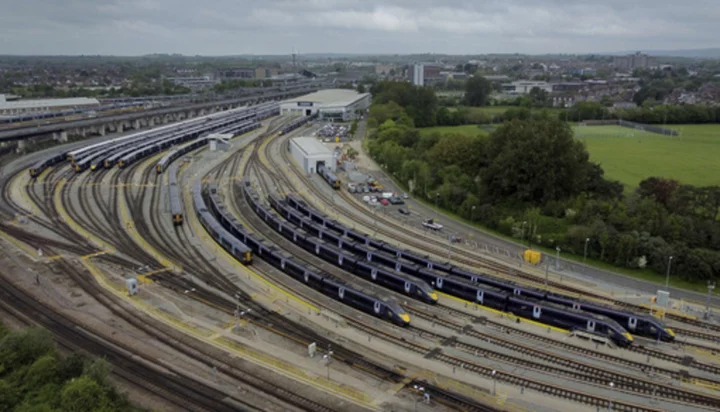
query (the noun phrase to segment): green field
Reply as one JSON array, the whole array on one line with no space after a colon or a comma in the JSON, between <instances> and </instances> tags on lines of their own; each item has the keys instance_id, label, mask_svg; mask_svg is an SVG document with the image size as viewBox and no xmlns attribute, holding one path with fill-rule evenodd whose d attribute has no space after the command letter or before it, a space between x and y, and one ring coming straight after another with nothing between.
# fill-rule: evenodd
<instances>
[{"instance_id":1,"label":"green field","mask_svg":"<svg viewBox=\"0 0 720 412\"><path fill-rule=\"evenodd\" d=\"M487 131L481 128L476 125L464 125L460 126L442 126L422 128L418 129L421 135L428 135L434 133L438 133L442 134L451 133L470 135L476 136L477 135L486 135L489 133Z\"/></svg>"},{"instance_id":2,"label":"green field","mask_svg":"<svg viewBox=\"0 0 720 412\"><path fill-rule=\"evenodd\" d=\"M720 125L678 125L670 127L681 132L681 136L665 136L617 126L574 126L575 136L586 144L592 160L600 164L609 178L619 180L630 189L634 188L644 179L652 176L676 179L681 182L698 186L720 185Z\"/></svg>"}]
</instances>

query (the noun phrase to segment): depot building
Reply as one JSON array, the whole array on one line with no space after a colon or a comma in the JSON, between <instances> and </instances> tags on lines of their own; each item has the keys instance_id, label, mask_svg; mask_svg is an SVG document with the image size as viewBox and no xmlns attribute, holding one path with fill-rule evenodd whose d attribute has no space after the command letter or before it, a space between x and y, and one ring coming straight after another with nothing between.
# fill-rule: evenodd
<instances>
[{"instance_id":1,"label":"depot building","mask_svg":"<svg viewBox=\"0 0 720 412\"><path fill-rule=\"evenodd\" d=\"M328 89L318 91L310 94L284 101L280 104L281 114L286 115L296 115L309 116L317 113L320 119L325 120L339 120L346 121L358 118L364 114L370 104L370 93L359 93L354 90L344 89Z\"/></svg>"}]
</instances>

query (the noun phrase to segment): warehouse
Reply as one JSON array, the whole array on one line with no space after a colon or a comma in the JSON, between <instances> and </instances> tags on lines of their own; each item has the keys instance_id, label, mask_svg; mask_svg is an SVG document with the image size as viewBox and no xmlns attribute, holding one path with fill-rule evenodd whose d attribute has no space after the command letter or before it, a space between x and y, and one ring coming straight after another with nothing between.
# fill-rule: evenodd
<instances>
[{"instance_id":1,"label":"warehouse","mask_svg":"<svg viewBox=\"0 0 720 412\"><path fill-rule=\"evenodd\" d=\"M346 121L354 119L360 116L366 111L370 104L370 93L359 93L353 90L345 89L327 89L281 102L281 113L284 115L300 115L307 116L318 113L321 120L339 120Z\"/></svg>"},{"instance_id":2,"label":"warehouse","mask_svg":"<svg viewBox=\"0 0 720 412\"><path fill-rule=\"evenodd\" d=\"M311 174L316 173L318 163L323 163L327 166L334 172L336 167L332 151L316 139L311 137L300 137L291 139L289 147L292 156L298 164L306 173Z\"/></svg>"}]
</instances>

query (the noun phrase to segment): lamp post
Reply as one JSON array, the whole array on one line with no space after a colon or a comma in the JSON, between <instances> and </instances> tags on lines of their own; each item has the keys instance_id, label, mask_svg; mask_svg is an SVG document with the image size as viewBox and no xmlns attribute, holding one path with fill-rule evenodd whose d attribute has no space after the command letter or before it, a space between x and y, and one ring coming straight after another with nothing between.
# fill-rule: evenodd
<instances>
[{"instance_id":1,"label":"lamp post","mask_svg":"<svg viewBox=\"0 0 720 412\"><path fill-rule=\"evenodd\" d=\"M561 249L558 245L556 248L557 255L556 253L556 270L559 270L559 265L560 253Z\"/></svg>"},{"instance_id":2,"label":"lamp post","mask_svg":"<svg viewBox=\"0 0 720 412\"><path fill-rule=\"evenodd\" d=\"M521 232L521 245L525 246L524 245L524 229L527 223L527 221L523 221L522 223Z\"/></svg>"},{"instance_id":3,"label":"lamp post","mask_svg":"<svg viewBox=\"0 0 720 412\"><path fill-rule=\"evenodd\" d=\"M712 292L716 286L715 282L709 281L708 282L707 286L708 290L708 294L706 302L706 309L704 317L707 320L709 317L709 305Z\"/></svg>"},{"instance_id":4,"label":"lamp post","mask_svg":"<svg viewBox=\"0 0 720 412\"><path fill-rule=\"evenodd\" d=\"M496 375L497 371L495 370L492 371L493 387L493 391L492 393L494 397L496 394Z\"/></svg>"},{"instance_id":5,"label":"lamp post","mask_svg":"<svg viewBox=\"0 0 720 412\"><path fill-rule=\"evenodd\" d=\"M240 313L240 295L237 293L234 295L236 299L236 317L239 317Z\"/></svg>"},{"instance_id":6,"label":"lamp post","mask_svg":"<svg viewBox=\"0 0 720 412\"><path fill-rule=\"evenodd\" d=\"M474 212L476 208L476 206L472 206L471 211L471 222L474 222Z\"/></svg>"},{"instance_id":7,"label":"lamp post","mask_svg":"<svg viewBox=\"0 0 720 412\"><path fill-rule=\"evenodd\" d=\"M438 192L437 191L435 199L436 213L436 218L439 217L438 200L439 202L440 193Z\"/></svg>"},{"instance_id":8,"label":"lamp post","mask_svg":"<svg viewBox=\"0 0 720 412\"><path fill-rule=\"evenodd\" d=\"M615 383L611 382L609 384L611 391L611 396L609 400L608 410L612 410L613 406L612 401L612 395L614 388L614 384Z\"/></svg>"},{"instance_id":9,"label":"lamp post","mask_svg":"<svg viewBox=\"0 0 720 412\"><path fill-rule=\"evenodd\" d=\"M673 256L669 256L668 263L666 278L666 291L669 290L669 278L671 269L672 259L673 261Z\"/></svg>"},{"instance_id":10,"label":"lamp post","mask_svg":"<svg viewBox=\"0 0 720 412\"><path fill-rule=\"evenodd\" d=\"M587 254L588 245L590 240L590 238L586 238L584 248L584 256L583 263L585 263L586 262Z\"/></svg>"}]
</instances>

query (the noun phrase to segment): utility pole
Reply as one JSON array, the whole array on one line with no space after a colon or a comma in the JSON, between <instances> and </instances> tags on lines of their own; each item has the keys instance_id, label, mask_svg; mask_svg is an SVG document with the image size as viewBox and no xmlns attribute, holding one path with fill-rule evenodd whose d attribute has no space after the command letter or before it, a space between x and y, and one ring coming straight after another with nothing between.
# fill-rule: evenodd
<instances>
[{"instance_id":1,"label":"utility pole","mask_svg":"<svg viewBox=\"0 0 720 412\"><path fill-rule=\"evenodd\" d=\"M715 282L709 281L708 282L707 286L708 290L708 294L706 304L706 309L704 317L707 320L709 317L709 305L712 293L716 285Z\"/></svg>"},{"instance_id":2,"label":"utility pole","mask_svg":"<svg viewBox=\"0 0 720 412\"><path fill-rule=\"evenodd\" d=\"M522 223L521 232L521 245L525 246L524 245L524 230L527 223L527 221L523 221Z\"/></svg>"},{"instance_id":3,"label":"utility pole","mask_svg":"<svg viewBox=\"0 0 720 412\"><path fill-rule=\"evenodd\" d=\"M669 256L668 263L666 278L666 291L669 291L669 280L671 268L672 260L673 260L673 256Z\"/></svg>"},{"instance_id":4,"label":"utility pole","mask_svg":"<svg viewBox=\"0 0 720 412\"><path fill-rule=\"evenodd\" d=\"M556 253L556 270L559 270L559 265L560 253L561 249L558 245L556 248L557 255Z\"/></svg>"},{"instance_id":5,"label":"utility pole","mask_svg":"<svg viewBox=\"0 0 720 412\"><path fill-rule=\"evenodd\" d=\"M583 263L587 262L586 261L587 255L588 244L590 240L590 238L586 238L584 248L584 256Z\"/></svg>"}]
</instances>

